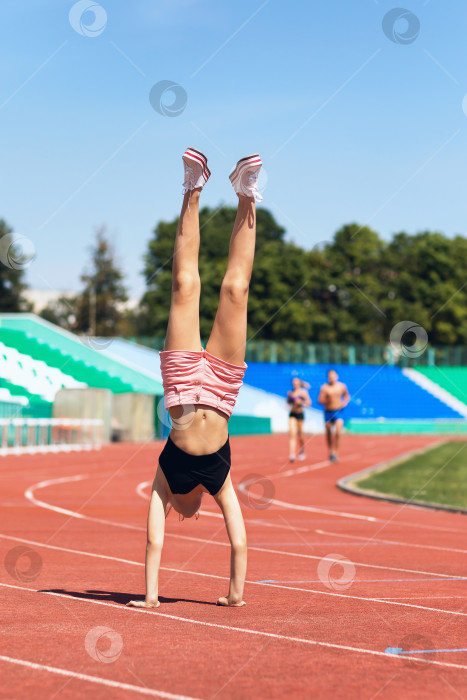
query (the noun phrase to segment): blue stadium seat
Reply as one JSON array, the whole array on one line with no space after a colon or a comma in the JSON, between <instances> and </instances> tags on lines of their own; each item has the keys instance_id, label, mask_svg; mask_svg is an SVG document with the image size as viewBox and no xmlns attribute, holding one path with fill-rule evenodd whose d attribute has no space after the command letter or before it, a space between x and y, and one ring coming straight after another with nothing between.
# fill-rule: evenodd
<instances>
[{"instance_id":1,"label":"blue stadium seat","mask_svg":"<svg viewBox=\"0 0 467 700\"><path fill-rule=\"evenodd\" d=\"M413 382L403 374L400 368L392 366L364 365L341 365L332 365L337 372L341 381L347 384L352 398L345 415L346 419L355 418L371 418L402 419L406 418L427 419L443 418L456 419L462 416L437 398ZM320 386L327 380L327 371L332 367L322 364L316 365L284 363L273 364L267 363L249 363L244 383L285 397L290 388L293 376L297 376L311 384L310 394L314 408L321 408L317 401Z\"/></svg>"}]
</instances>

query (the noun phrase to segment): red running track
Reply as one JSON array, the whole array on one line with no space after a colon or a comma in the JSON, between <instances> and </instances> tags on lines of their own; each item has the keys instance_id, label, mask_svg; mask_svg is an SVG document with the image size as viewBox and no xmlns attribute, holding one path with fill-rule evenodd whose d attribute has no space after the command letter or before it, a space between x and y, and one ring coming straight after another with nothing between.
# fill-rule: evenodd
<instances>
[{"instance_id":1,"label":"red running track","mask_svg":"<svg viewBox=\"0 0 467 700\"><path fill-rule=\"evenodd\" d=\"M161 444L110 446L99 452L3 458L0 462L2 520L0 529L1 567L0 697L79 698L88 693L94 698L272 698L454 698L467 696L466 518L460 515L386 503L345 494L334 486L340 477L435 442L434 438L345 436L340 464L327 463L322 435L310 439L305 463L287 464L287 436L232 438L234 483L248 483L253 473L267 477L261 487L253 485L243 507L249 539L249 563L244 608L225 609L214 605L217 596L227 593L229 550L223 522L207 497L199 520L179 521L172 512L168 519L161 575L161 607L150 611L126 608L125 602L144 593L145 522L149 490ZM385 652L389 647L420 653L403 656Z\"/></svg>"}]
</instances>

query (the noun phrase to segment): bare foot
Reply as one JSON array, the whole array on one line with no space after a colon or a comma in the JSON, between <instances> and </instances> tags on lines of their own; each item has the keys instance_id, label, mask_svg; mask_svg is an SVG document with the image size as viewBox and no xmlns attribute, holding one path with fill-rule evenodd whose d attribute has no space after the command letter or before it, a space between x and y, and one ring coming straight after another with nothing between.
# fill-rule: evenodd
<instances>
[{"instance_id":1,"label":"bare foot","mask_svg":"<svg viewBox=\"0 0 467 700\"><path fill-rule=\"evenodd\" d=\"M159 601L149 602L138 600L132 600L127 603L126 606L130 607L143 608L157 608L161 605Z\"/></svg>"},{"instance_id":2,"label":"bare foot","mask_svg":"<svg viewBox=\"0 0 467 700\"><path fill-rule=\"evenodd\" d=\"M245 605L247 604L243 601L236 602L232 601L229 601L229 599L225 597L220 597L217 602L217 605L221 606L236 607L240 607Z\"/></svg>"}]
</instances>

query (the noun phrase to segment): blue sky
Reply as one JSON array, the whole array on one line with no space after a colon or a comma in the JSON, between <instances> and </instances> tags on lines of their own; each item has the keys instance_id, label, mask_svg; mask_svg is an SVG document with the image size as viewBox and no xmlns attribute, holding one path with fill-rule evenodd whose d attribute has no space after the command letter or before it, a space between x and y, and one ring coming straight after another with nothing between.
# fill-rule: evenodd
<instances>
[{"instance_id":1,"label":"blue sky","mask_svg":"<svg viewBox=\"0 0 467 700\"><path fill-rule=\"evenodd\" d=\"M396 231L440 230L449 236L465 232L467 118L462 105L467 92L466 5L462 0L401 0L403 7L418 18L420 30L406 45L389 40L382 30L383 17L398 4L390 0L361 0L222 2L211 0L102 0L95 16L89 9L72 28L68 14L74 3L67 0L2 0L0 30L0 143L3 174L0 193L0 214L15 231L32 239L38 255L27 271L27 282L37 288L76 289L96 228L104 223L114 243L132 295L143 292L142 259L156 221L177 216L181 200L182 152L190 144L206 152L213 175L202 194L204 205L234 204L236 200L227 175L238 158L259 150L266 170L264 204L288 230L288 238L307 248L330 237L343 223L367 223L387 239ZM175 118L154 111L148 99L151 87L162 80L174 81L186 92L186 105ZM407 20L400 19L393 25L396 37L407 30ZM95 35L80 34L96 19ZM164 94L162 104L170 104L171 93Z\"/></svg>"}]
</instances>

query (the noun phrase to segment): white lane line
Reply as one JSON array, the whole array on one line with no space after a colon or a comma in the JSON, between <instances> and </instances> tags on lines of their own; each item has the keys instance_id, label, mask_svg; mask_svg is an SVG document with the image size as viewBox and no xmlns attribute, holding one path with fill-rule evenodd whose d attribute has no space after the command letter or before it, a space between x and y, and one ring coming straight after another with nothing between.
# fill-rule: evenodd
<instances>
[{"instance_id":1,"label":"white lane line","mask_svg":"<svg viewBox=\"0 0 467 700\"><path fill-rule=\"evenodd\" d=\"M393 519L387 520L372 516L371 520L377 522L381 522L385 524L390 524L394 526L400 526L433 531L458 533L465 535L467 531L453 528L432 525L428 526L418 523L399 521ZM323 461L308 466L300 467L296 469L288 471L287 476L304 471L311 471L322 468L329 464L329 461ZM98 478L102 476L101 472L79 476L75 479L79 480L87 478ZM243 469L248 468L257 467L259 463L255 462L254 463L243 465ZM262 521L261 524L270 527L283 527L279 525ZM359 456L360 453L355 453L346 457L342 458L341 462L354 457ZM270 475L266 478L274 478L278 476L282 476L285 472L282 474L278 473ZM336 511L329 511L330 514L337 515ZM309 531L307 528L300 528L298 530ZM71 479L69 477L65 477L64 482ZM106 472L105 475L109 474L113 474L113 472ZM131 529L142 529L129 526ZM417 506L409 506L412 508L417 509ZM287 507L295 505L293 504L287 504ZM122 526L118 523L113 523L117 526ZM297 507L302 511L304 507ZM58 484L60 480L55 481L51 480ZM60 512L57 506L56 511ZM384 505L382 501L380 505ZM352 514L354 518L356 514ZM74 516L79 518L79 515ZM69 511L64 512L68 514ZM202 512L206 515L205 511ZM391 504L385 504L389 506Z\"/></svg>"},{"instance_id":2,"label":"white lane line","mask_svg":"<svg viewBox=\"0 0 467 700\"><path fill-rule=\"evenodd\" d=\"M25 492L25 498L38 506L61 514L80 519L107 524L112 521L84 515L78 512L52 505L35 497L33 492L37 489L41 489L51 485L76 481L84 480L93 476L85 474L71 477L65 477L41 481L28 488ZM116 522L111 523L118 527L141 531L145 531L146 528L131 525L124 523Z\"/></svg>"},{"instance_id":3,"label":"white lane line","mask_svg":"<svg viewBox=\"0 0 467 700\"><path fill-rule=\"evenodd\" d=\"M266 478L275 479L285 477L317 470L327 467L332 467L333 463L328 459L320 462L314 463L310 465L303 465L294 469L290 469L284 472L277 472L273 474L269 474ZM344 456L340 461L339 465L348 460L354 459L360 456L362 452L359 452Z\"/></svg>"},{"instance_id":4,"label":"white lane line","mask_svg":"<svg viewBox=\"0 0 467 700\"><path fill-rule=\"evenodd\" d=\"M427 526L415 523L399 521L392 519L386 520L382 518L345 513L320 509L309 506L300 506L289 503L267 499L267 503L274 503L285 508L315 512L320 512L337 516L359 519L365 519L372 522L381 522L385 524L389 524L415 528L421 528L427 530L445 532L453 532L462 534L466 534L464 530L437 526ZM320 469L330 465L330 461L323 461L307 466L303 466L295 469L291 469L286 472L267 475L266 478L275 479L285 476L290 476L317 469ZM341 462L360 456L361 453L355 453L341 459ZM252 481L247 483L239 484L239 490L243 490ZM408 457L413 453L419 452L419 448L408 453ZM443 442L441 441L429 446L433 447ZM420 508L417 506L408 506L415 509Z\"/></svg>"},{"instance_id":5,"label":"white lane line","mask_svg":"<svg viewBox=\"0 0 467 700\"><path fill-rule=\"evenodd\" d=\"M324 530L316 529L315 532L321 534L333 537L338 537L362 540L385 544L396 545L404 547L410 547L435 550L440 551L458 553L467 554L467 550L455 548L444 547L433 545L427 545L423 544L380 539L379 538L356 536L339 533L329 532Z\"/></svg>"},{"instance_id":6,"label":"white lane line","mask_svg":"<svg viewBox=\"0 0 467 700\"><path fill-rule=\"evenodd\" d=\"M277 505L287 509L299 510L300 511L322 513L333 516L354 519L363 520L371 522L376 522L380 520L372 516L366 516L352 513L348 513L341 510L331 510L320 508L314 506L298 505L267 497L259 496L257 498L265 503ZM248 495L248 488L257 481L257 476L252 477L254 478L238 483L238 490L243 494ZM264 477L267 478L271 478L271 475Z\"/></svg>"},{"instance_id":7,"label":"white lane line","mask_svg":"<svg viewBox=\"0 0 467 700\"><path fill-rule=\"evenodd\" d=\"M302 506L282 501L276 499L264 498L259 497L262 501L272 504L280 506L284 508L309 512L313 512L322 513L339 517L362 520L373 522L379 521L379 519L371 516L367 516L356 514L347 513L343 511L331 510L310 506L302 505ZM275 479L312 471L327 467L331 464L329 460L325 460L311 465L305 465L294 469L290 469L285 472L266 475L266 478ZM255 478L239 483L238 490L247 495L247 490L250 485L255 482ZM361 453L356 453L343 458L345 460L357 457Z\"/></svg>"},{"instance_id":8,"label":"white lane line","mask_svg":"<svg viewBox=\"0 0 467 700\"><path fill-rule=\"evenodd\" d=\"M153 482L151 481L143 481L136 487L136 491L137 495L146 500L150 500L150 495L145 493L145 489L150 486Z\"/></svg>"},{"instance_id":9,"label":"white lane line","mask_svg":"<svg viewBox=\"0 0 467 700\"><path fill-rule=\"evenodd\" d=\"M113 681L105 678L85 674L57 667L32 662L21 659L0 655L0 661L26 667L34 670L45 671L54 674L97 684L113 688L121 689L145 695L173 700L197 700L189 696L174 694L169 692L161 691L122 682Z\"/></svg>"},{"instance_id":10,"label":"white lane line","mask_svg":"<svg viewBox=\"0 0 467 700\"><path fill-rule=\"evenodd\" d=\"M67 478L76 480L86 478L85 474L75 477L66 477L58 479L53 479L44 481L30 487L25 493L26 498L41 507L55 511L69 516L103 524L117 526L123 528L140 531L146 531L145 528L124 523L84 515L71 510L56 507L38 499L34 495L34 491L39 488L43 488L56 483L64 483ZM452 574L443 574L422 570L418 570L357 562L353 561L353 565L367 568L380 569L387 571L396 571L406 573L420 574L448 578L452 578ZM255 546L251 546L249 551L256 551L271 554L322 561L322 556L278 550ZM224 542L166 532L166 536L189 541L231 548L229 542Z\"/></svg>"},{"instance_id":11,"label":"white lane line","mask_svg":"<svg viewBox=\"0 0 467 700\"><path fill-rule=\"evenodd\" d=\"M160 612L160 608L149 610L142 608L131 608L113 603L70 596L61 593L49 592L44 591L43 594L49 595L75 601L79 601L90 604L95 604L122 610L147 614L151 614L161 617L186 623L257 636L276 639L284 641L347 651L383 657L387 659L392 658L398 658L398 655L378 651L365 648L351 646L303 638L284 635L257 630L191 619ZM432 659L421 659L404 655L404 659L415 659L425 663L460 669L467 670L467 666L463 665L431 660ZM7 587L35 593L39 592L38 590L17 586L12 586L8 585Z\"/></svg>"},{"instance_id":12,"label":"white lane line","mask_svg":"<svg viewBox=\"0 0 467 700\"><path fill-rule=\"evenodd\" d=\"M467 613L435 608L407 603L396 603L389 599L383 597L373 598L319 590L289 586L290 585L272 584L247 580L246 584L253 585L264 586L313 594L348 599L386 604L425 610L431 612L467 617ZM25 543L34 546L42 547L91 557L117 561L123 563L139 566L144 566L144 562L138 562L105 555L70 549L6 535L0 534L0 538L3 538ZM162 570L178 573L216 579L225 581L226 577L187 570L161 566ZM0 586L16 588L23 588L20 587L0 582Z\"/></svg>"},{"instance_id":13,"label":"white lane line","mask_svg":"<svg viewBox=\"0 0 467 700\"><path fill-rule=\"evenodd\" d=\"M312 506L298 505L274 499L268 499L269 503L280 506L287 509L310 512L321 513L343 518L362 520L369 522L380 522L380 519L374 517L348 513L341 510L329 510ZM245 489L249 482L244 482L238 486L239 490L245 493Z\"/></svg>"}]
</instances>

